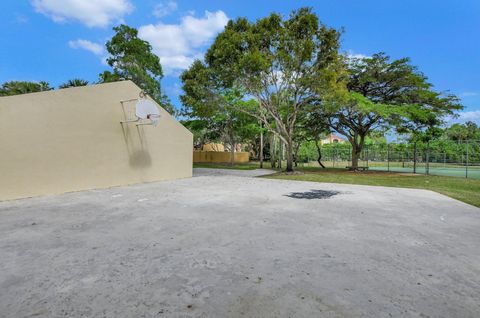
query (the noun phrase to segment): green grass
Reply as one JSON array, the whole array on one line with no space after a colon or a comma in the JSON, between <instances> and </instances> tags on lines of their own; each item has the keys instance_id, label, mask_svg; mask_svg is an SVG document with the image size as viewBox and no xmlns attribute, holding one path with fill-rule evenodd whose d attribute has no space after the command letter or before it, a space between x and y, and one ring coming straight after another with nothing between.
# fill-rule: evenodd
<instances>
[{"instance_id":1,"label":"green grass","mask_svg":"<svg viewBox=\"0 0 480 318\"><path fill-rule=\"evenodd\" d=\"M225 169L246 170L253 170L259 168L259 164L255 163L237 164L231 165L227 163L194 163L192 168L202 168L221 169Z\"/></svg>"},{"instance_id":2,"label":"green grass","mask_svg":"<svg viewBox=\"0 0 480 318\"><path fill-rule=\"evenodd\" d=\"M453 177L417 175L391 172L372 171L360 172L351 172L344 169L339 169L331 168L327 169L311 168L301 168L297 171L303 172L303 174L291 174L279 173L269 176L266 178L318 182L337 183L395 187L425 189L434 191L475 206L480 207L480 180Z\"/></svg>"}]
</instances>

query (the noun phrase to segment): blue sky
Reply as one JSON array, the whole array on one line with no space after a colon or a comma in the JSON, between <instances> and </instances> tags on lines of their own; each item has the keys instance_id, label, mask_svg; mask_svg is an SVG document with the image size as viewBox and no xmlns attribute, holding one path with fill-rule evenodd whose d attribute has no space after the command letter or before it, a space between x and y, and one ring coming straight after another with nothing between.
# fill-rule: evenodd
<instances>
[{"instance_id":1,"label":"blue sky","mask_svg":"<svg viewBox=\"0 0 480 318\"><path fill-rule=\"evenodd\" d=\"M473 120L480 124L480 18L480 0L437 1L427 0L405 0L399 1L375 0L285 1L263 0L221 1L143 0L35 0L29 1L3 0L0 4L0 82L12 80L45 80L56 86L71 78L82 78L93 82L98 79L98 74L106 69L104 44L113 34L112 27L122 22L139 29L141 37L149 41L160 58L166 74L161 86L178 107L178 96L181 91L178 75L193 59L201 57L215 36L230 18L246 17L252 20L268 15L272 11L287 15L291 10L304 6L312 7L325 24L338 28L343 27L345 32L342 38L342 49L345 53L368 55L382 51L395 58L408 57L424 72L439 91L449 91L460 96L465 107L458 121Z\"/></svg>"}]
</instances>

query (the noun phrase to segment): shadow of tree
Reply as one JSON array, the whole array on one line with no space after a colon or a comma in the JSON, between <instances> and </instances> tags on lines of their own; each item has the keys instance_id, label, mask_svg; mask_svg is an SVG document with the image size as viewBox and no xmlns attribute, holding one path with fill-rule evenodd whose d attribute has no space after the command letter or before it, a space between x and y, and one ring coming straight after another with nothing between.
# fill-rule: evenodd
<instances>
[{"instance_id":1,"label":"shadow of tree","mask_svg":"<svg viewBox=\"0 0 480 318\"><path fill-rule=\"evenodd\" d=\"M316 199L327 199L333 196L340 194L341 192L337 191L317 190L309 190L311 191L301 192L293 192L287 195L283 195L285 196L296 199L309 199L307 200Z\"/></svg>"}]
</instances>

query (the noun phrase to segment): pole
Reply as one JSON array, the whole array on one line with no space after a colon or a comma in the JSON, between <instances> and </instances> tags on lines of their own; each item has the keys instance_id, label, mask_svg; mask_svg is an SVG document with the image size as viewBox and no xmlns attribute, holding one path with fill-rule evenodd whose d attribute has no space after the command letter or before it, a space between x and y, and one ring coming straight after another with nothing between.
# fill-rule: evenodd
<instances>
[{"instance_id":1,"label":"pole","mask_svg":"<svg viewBox=\"0 0 480 318\"><path fill-rule=\"evenodd\" d=\"M366 158L365 157L366 165L368 168L368 156L369 154L368 149L368 145L365 149L364 155Z\"/></svg>"},{"instance_id":2,"label":"pole","mask_svg":"<svg viewBox=\"0 0 480 318\"><path fill-rule=\"evenodd\" d=\"M260 147L259 156L260 164L260 168L263 168L263 123L261 123L260 141Z\"/></svg>"},{"instance_id":3,"label":"pole","mask_svg":"<svg viewBox=\"0 0 480 318\"><path fill-rule=\"evenodd\" d=\"M469 144L467 139L466 144L466 178L468 178L468 173L469 157Z\"/></svg>"},{"instance_id":4,"label":"pole","mask_svg":"<svg viewBox=\"0 0 480 318\"><path fill-rule=\"evenodd\" d=\"M416 169L417 155L417 144L418 143L414 142L414 151L413 162L414 160L413 165L413 171L414 175L416 173Z\"/></svg>"},{"instance_id":5,"label":"pole","mask_svg":"<svg viewBox=\"0 0 480 318\"><path fill-rule=\"evenodd\" d=\"M427 143L426 163L426 174L429 175L429 165L430 153L429 140Z\"/></svg>"},{"instance_id":6,"label":"pole","mask_svg":"<svg viewBox=\"0 0 480 318\"><path fill-rule=\"evenodd\" d=\"M390 172L390 144L387 144L387 171Z\"/></svg>"},{"instance_id":7,"label":"pole","mask_svg":"<svg viewBox=\"0 0 480 318\"><path fill-rule=\"evenodd\" d=\"M334 148L333 161L333 167L335 167L336 156L337 154L336 144L334 144Z\"/></svg>"}]
</instances>

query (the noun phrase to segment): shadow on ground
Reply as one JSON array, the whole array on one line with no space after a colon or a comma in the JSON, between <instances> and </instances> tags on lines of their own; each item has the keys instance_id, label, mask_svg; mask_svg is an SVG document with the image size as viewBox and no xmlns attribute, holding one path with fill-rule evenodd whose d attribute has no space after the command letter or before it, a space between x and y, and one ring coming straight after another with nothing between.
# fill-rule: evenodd
<instances>
[{"instance_id":1,"label":"shadow on ground","mask_svg":"<svg viewBox=\"0 0 480 318\"><path fill-rule=\"evenodd\" d=\"M309 190L311 191L301 192L293 192L285 196L296 199L306 199L310 200L315 199L327 199L332 197L341 193L341 192L337 191L317 190Z\"/></svg>"}]
</instances>

